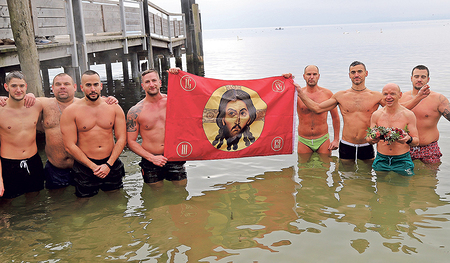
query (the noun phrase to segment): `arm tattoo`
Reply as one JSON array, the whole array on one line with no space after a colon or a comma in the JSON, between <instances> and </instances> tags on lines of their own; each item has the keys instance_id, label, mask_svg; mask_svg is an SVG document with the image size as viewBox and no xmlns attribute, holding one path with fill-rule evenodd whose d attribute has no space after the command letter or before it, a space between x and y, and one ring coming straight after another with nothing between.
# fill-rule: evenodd
<instances>
[{"instance_id":1,"label":"arm tattoo","mask_svg":"<svg viewBox=\"0 0 450 263\"><path fill-rule=\"evenodd\" d=\"M142 106L138 105L135 105L138 107L135 107L131 108L127 115L127 124L126 122L127 128L127 132L133 132L137 131L137 123L136 121L142 109Z\"/></svg>"},{"instance_id":2,"label":"arm tattoo","mask_svg":"<svg viewBox=\"0 0 450 263\"><path fill-rule=\"evenodd\" d=\"M442 114L449 122L450 120L450 112L449 108L446 108Z\"/></svg>"}]
</instances>

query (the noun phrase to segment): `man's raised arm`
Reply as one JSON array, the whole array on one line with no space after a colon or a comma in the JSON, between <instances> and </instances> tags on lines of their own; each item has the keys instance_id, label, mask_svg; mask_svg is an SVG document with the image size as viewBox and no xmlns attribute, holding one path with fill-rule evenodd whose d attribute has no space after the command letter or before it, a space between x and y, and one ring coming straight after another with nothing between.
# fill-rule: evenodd
<instances>
[{"instance_id":1,"label":"man's raised arm","mask_svg":"<svg viewBox=\"0 0 450 263\"><path fill-rule=\"evenodd\" d=\"M304 93L303 92L300 86L296 83L294 83L295 88L296 87L298 95L305 105L312 111L318 114L321 113L334 109L338 104L337 100L334 97L334 95L329 99L322 102L320 104L316 102L311 99Z\"/></svg>"},{"instance_id":2,"label":"man's raised arm","mask_svg":"<svg viewBox=\"0 0 450 263\"><path fill-rule=\"evenodd\" d=\"M408 109L412 109L423 99L427 97L430 93L430 86L428 85L424 85L419 91L417 95L412 97L412 99L410 100L401 102L400 104ZM382 106L384 106L383 104Z\"/></svg>"}]
</instances>

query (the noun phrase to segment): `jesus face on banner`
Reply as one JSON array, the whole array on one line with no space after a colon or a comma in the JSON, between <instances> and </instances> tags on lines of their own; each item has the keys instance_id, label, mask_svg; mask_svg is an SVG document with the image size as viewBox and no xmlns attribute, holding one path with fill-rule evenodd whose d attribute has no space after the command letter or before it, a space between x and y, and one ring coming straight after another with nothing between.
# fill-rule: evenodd
<instances>
[{"instance_id":1,"label":"jesus face on banner","mask_svg":"<svg viewBox=\"0 0 450 263\"><path fill-rule=\"evenodd\" d=\"M207 116L204 120L204 129L212 145L218 149L228 151L233 151L240 150L249 146L254 143L261 133L264 120L265 104L254 91L252 95L258 98L254 98L240 86L233 86L231 87L222 87L217 90L223 90L219 101L217 97L219 92L212 96L205 110ZM253 100L259 101L263 105L264 109L259 111L260 119L258 125L254 126L253 125L258 116L258 111L254 104ZM216 123L216 128L213 134L211 125L206 129L205 122ZM246 89L250 92L253 90ZM211 108L215 105L215 109ZM210 101L216 101L215 103Z\"/></svg>"},{"instance_id":2,"label":"jesus face on banner","mask_svg":"<svg viewBox=\"0 0 450 263\"><path fill-rule=\"evenodd\" d=\"M216 120L219 130L218 134L212 144L220 149L225 139L227 143L227 150L238 150L238 143L242 137L247 147L256 140L250 130L250 126L256 118L256 110L252 102L249 94L242 90L238 89L230 89L223 94L219 104L218 113Z\"/></svg>"}]
</instances>

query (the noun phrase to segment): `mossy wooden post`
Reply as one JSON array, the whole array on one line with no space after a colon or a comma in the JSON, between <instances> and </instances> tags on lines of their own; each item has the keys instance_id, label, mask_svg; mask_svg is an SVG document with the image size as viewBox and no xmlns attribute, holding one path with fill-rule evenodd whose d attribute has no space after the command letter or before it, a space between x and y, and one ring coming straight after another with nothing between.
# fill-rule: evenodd
<instances>
[{"instance_id":1,"label":"mossy wooden post","mask_svg":"<svg viewBox=\"0 0 450 263\"><path fill-rule=\"evenodd\" d=\"M18 52L18 56L22 71L26 77L28 87L27 92L35 94L38 97L43 96L42 81L40 73L40 63L37 48L35 41L34 33L30 9L29 0L7 0L12 30L15 43Z\"/></svg>"},{"instance_id":2,"label":"mossy wooden post","mask_svg":"<svg viewBox=\"0 0 450 263\"><path fill-rule=\"evenodd\" d=\"M193 74L200 76L204 76L203 48L202 39L201 17L198 6L195 2L195 0L181 0L182 7L182 11L185 15L186 37L187 46L186 44L186 55L187 71Z\"/></svg>"}]
</instances>

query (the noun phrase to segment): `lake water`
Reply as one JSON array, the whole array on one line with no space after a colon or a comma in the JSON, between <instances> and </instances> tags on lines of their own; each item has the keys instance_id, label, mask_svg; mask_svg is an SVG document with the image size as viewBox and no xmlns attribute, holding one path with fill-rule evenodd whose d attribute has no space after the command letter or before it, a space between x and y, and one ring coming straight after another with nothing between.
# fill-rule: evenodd
<instances>
[{"instance_id":1,"label":"lake water","mask_svg":"<svg viewBox=\"0 0 450 263\"><path fill-rule=\"evenodd\" d=\"M73 193L72 186L61 193L42 192L36 200L27 200L23 197L16 198L11 206L2 208L0 215L0 261L8 262L285 262L447 262L450 250L450 175L450 147L450 123L443 118L439 123L442 164L437 167L429 167L416 160L415 176L407 177L392 173L375 176L368 164L360 162L353 166L342 166L334 150L332 157L325 160L316 155L306 158L294 154L281 156L257 157L227 160L193 161L187 163L188 183L186 188L175 187L167 181L162 189L156 190L143 183L138 164L140 158L126 150L121 157L125 164L127 173L122 191L112 196L101 192L87 202L78 202ZM415 22L297 27L240 29L205 31L203 40L206 77L225 79L250 79L279 75L290 71L297 76L296 82L304 85L301 75L306 64L319 65L321 76L319 84L335 92L349 87L348 66L355 59L365 63L369 72L366 82L368 88L379 91L388 82L398 83L404 92L411 89L410 75L412 68L418 64L426 64L430 69L430 88L450 98L450 90L446 87L450 81L450 21ZM135 89L130 97L138 97L139 91ZM131 94L122 89L118 94Z\"/></svg>"}]
</instances>

